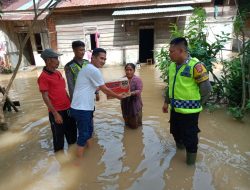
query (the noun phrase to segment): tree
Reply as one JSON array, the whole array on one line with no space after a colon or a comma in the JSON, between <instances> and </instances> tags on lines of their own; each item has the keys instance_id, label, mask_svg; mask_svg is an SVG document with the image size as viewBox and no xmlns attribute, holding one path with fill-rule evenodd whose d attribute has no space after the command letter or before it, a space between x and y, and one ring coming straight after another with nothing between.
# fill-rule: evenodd
<instances>
[{"instance_id":1,"label":"tree","mask_svg":"<svg viewBox=\"0 0 250 190\"><path fill-rule=\"evenodd\" d=\"M2 7L2 0L0 0L0 17L1 19Z\"/></svg>"},{"instance_id":2,"label":"tree","mask_svg":"<svg viewBox=\"0 0 250 190\"><path fill-rule=\"evenodd\" d=\"M206 15L203 9L198 8L194 10L193 14L190 19L190 21L184 31L179 29L175 24L172 25L171 30L172 37L179 37L183 36L187 38L189 42L189 52L192 57L196 57L205 64L208 70L213 75L213 88L210 109L222 104L226 104L229 112L235 119L241 120L245 115L246 111L250 110L250 40L246 38L245 32L246 20L249 19L250 6L246 6L248 10L245 9L245 3L242 10L239 5L239 7L234 24L234 31L238 40L238 51L239 53L237 57L231 60L218 60L223 65L221 78L218 78L213 72L213 66L216 61L216 56L224 47L224 43L229 39L227 34L222 32L221 35L216 35L216 41L212 43L208 43L204 32ZM157 65L162 73L162 78L167 82L168 68L170 62L167 49L163 47L157 57L159 64Z\"/></svg>"},{"instance_id":3,"label":"tree","mask_svg":"<svg viewBox=\"0 0 250 190\"><path fill-rule=\"evenodd\" d=\"M10 81L9 81L4 94L0 103L0 127L3 129L7 129L7 124L6 124L4 115L3 111L3 107L7 97L10 89L16 76L18 71L21 64L23 53L24 48L28 40L29 39L35 25L36 24L39 17L40 16L46 11L49 11L49 14L51 14L55 8L62 0L49 0L47 4L44 8L40 9L40 4L42 1L43 0L39 0L36 4L36 0L33 0L33 5L34 17L31 23L28 28L28 31L24 39L19 45L19 55L17 64L14 70L11 78Z\"/></svg>"},{"instance_id":4,"label":"tree","mask_svg":"<svg viewBox=\"0 0 250 190\"><path fill-rule=\"evenodd\" d=\"M243 118L246 111L250 109L250 40L246 38L245 28L247 19L249 19L250 6L250 2L246 0L239 0L238 2L235 0L235 2L237 10L237 14L235 18L234 25L234 32L236 36L238 43L238 48L239 56L238 60L240 69L241 79L241 102L237 105L235 105L229 108L229 112L237 119L239 119Z\"/></svg>"},{"instance_id":5,"label":"tree","mask_svg":"<svg viewBox=\"0 0 250 190\"><path fill-rule=\"evenodd\" d=\"M217 54L224 48L225 41L226 43L229 38L229 34L223 33L220 35L216 35L216 41L210 44L206 39L206 35L205 31L206 25L205 26L206 16L206 11L202 8L195 8L191 17L190 17L188 25L185 28L185 30L178 28L177 24L172 24L170 32L171 34L171 38L184 37L188 40L189 44L189 52L191 56L197 58L205 64L208 70L212 75L215 82L220 83L219 79L217 77L213 72L213 64L215 63ZM162 73L162 77L164 81L167 81L168 70L168 66L171 61L169 58L167 49L165 47L161 49L160 54L157 54L157 59L159 63L158 66Z\"/></svg>"}]
</instances>

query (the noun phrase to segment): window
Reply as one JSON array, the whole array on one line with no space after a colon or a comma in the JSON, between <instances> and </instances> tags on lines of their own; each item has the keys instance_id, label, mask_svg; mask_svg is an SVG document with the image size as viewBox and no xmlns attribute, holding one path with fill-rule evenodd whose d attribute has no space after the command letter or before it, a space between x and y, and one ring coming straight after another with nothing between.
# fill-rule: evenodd
<instances>
[{"instance_id":1,"label":"window","mask_svg":"<svg viewBox=\"0 0 250 190\"><path fill-rule=\"evenodd\" d=\"M98 47L99 47L99 33L96 31L98 31L96 26L87 26L89 27L84 27L85 39L85 46L86 50L92 50Z\"/></svg>"},{"instance_id":2,"label":"window","mask_svg":"<svg viewBox=\"0 0 250 190\"><path fill-rule=\"evenodd\" d=\"M37 52L40 54L43 50L41 37L40 33L35 33L34 37L35 35L35 41Z\"/></svg>"},{"instance_id":3,"label":"window","mask_svg":"<svg viewBox=\"0 0 250 190\"><path fill-rule=\"evenodd\" d=\"M218 5L223 5L224 4L224 0L214 0L214 4L215 6Z\"/></svg>"},{"instance_id":4,"label":"window","mask_svg":"<svg viewBox=\"0 0 250 190\"><path fill-rule=\"evenodd\" d=\"M96 48L96 39L95 34L90 34L91 48L92 50Z\"/></svg>"}]
</instances>

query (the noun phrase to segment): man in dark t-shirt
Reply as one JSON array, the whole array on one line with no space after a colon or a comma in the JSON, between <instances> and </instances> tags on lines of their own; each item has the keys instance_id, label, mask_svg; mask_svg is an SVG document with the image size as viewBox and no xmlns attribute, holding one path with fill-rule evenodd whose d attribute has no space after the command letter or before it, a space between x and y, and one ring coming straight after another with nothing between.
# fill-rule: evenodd
<instances>
[{"instance_id":1,"label":"man in dark t-shirt","mask_svg":"<svg viewBox=\"0 0 250 190\"><path fill-rule=\"evenodd\" d=\"M53 136L53 143L55 152L63 149L64 147L64 135L69 145L76 143L77 132L76 128L75 121L69 116L68 111L70 107L70 100L65 88L66 88L65 81L61 74L57 69L59 65L58 56L62 55L55 52L51 49L45 49L41 54L41 56L45 62L46 66L44 67L42 72L38 79L39 89L42 95L44 101L48 108L49 114L49 119L51 124L51 128Z\"/></svg>"}]
</instances>

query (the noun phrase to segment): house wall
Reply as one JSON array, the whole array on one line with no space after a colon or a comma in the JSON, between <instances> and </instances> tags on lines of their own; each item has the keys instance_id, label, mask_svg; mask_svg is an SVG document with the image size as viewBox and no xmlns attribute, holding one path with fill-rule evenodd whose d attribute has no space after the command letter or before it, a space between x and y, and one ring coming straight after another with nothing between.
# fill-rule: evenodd
<instances>
[{"instance_id":1,"label":"house wall","mask_svg":"<svg viewBox=\"0 0 250 190\"><path fill-rule=\"evenodd\" d=\"M102 11L80 12L73 14L74 13L64 14L60 14L58 13L54 15L56 26L58 51L64 54L61 58L62 65L64 65L72 59L73 55L71 45L72 41L77 40L83 40L86 44L86 49L89 49L89 44L88 35L97 31L100 35L99 41L100 47L101 47L107 50L107 65L117 65L129 62L136 63L139 58L139 29L141 28L150 26L150 27L154 28L154 49L159 50L166 43L169 38L169 23L176 20L173 18L151 19L143 20L129 20L131 21L114 20L112 16L113 10L104 10Z\"/></svg>"},{"instance_id":2,"label":"house wall","mask_svg":"<svg viewBox=\"0 0 250 190\"><path fill-rule=\"evenodd\" d=\"M7 53L6 54L8 58L9 62L10 63L12 67L16 67L15 66L18 60L18 56L17 45L18 39L16 35L12 32L13 30L11 26L11 23L7 22L1 22L0 24L0 28L2 35L1 41L3 40L6 46Z\"/></svg>"},{"instance_id":3,"label":"house wall","mask_svg":"<svg viewBox=\"0 0 250 190\"><path fill-rule=\"evenodd\" d=\"M2 21L0 25L0 29L2 32L6 42L7 46L7 54L10 65L11 64L12 68L15 68L18 61L19 51L19 40L21 41L23 40L25 35L28 31L28 26L30 25L30 21L14 21L10 22L6 21ZM40 58L40 54L37 51L34 34L36 33L40 33L42 42L43 48L47 48L50 46L49 43L48 34L47 32L45 23L43 21L39 21L37 25L34 27L33 32L30 37L31 46L32 50L29 49L33 57L35 65L38 66L43 66L44 64L43 60ZM30 58L30 57L27 53L27 48L25 48L21 63L20 68L31 65Z\"/></svg>"},{"instance_id":4,"label":"house wall","mask_svg":"<svg viewBox=\"0 0 250 190\"><path fill-rule=\"evenodd\" d=\"M2 65L7 66L9 63L9 61L8 61L6 53L7 47L6 35L5 34L1 29L0 27L0 66L4 66Z\"/></svg>"},{"instance_id":5,"label":"house wall","mask_svg":"<svg viewBox=\"0 0 250 190\"><path fill-rule=\"evenodd\" d=\"M89 34L97 32L100 34L99 43L101 47L107 49L107 65L122 64L129 62L137 63L139 56L139 31L140 29L149 27L154 29L154 51L158 51L167 44L170 38L170 34L169 29L170 23L176 23L180 27L184 27L188 22L188 17L166 17L155 19L133 20L114 20L112 14L115 9L106 7L102 10L87 10L79 11L81 9L69 11L69 9L62 10L54 13L43 21L39 21L38 25L35 26L34 33L41 33L43 49L50 47L62 53L61 62L63 66L72 59L73 55L71 47L72 40L83 40L86 44L86 49L90 49L90 45ZM215 40L215 35L224 31L232 34L233 18L235 14L235 7L230 6L234 0L227 0L224 6L218 6L218 15L216 19L213 17L214 13L214 8L213 3L199 4L195 1L181 0L183 1L172 0L167 2L162 0L157 0L152 5L164 5L168 3L189 3L193 6L204 6L208 14L207 27L208 38L211 42ZM10 61L13 66L17 63L18 55L18 33L27 31L27 26L31 23L27 21L17 21L7 22L0 22L0 29L5 37L7 42ZM30 39L36 66L43 66L44 63L36 49L35 36L32 34ZM26 66L30 64L24 55L22 66ZM226 46L227 50L232 48L232 42L230 41ZM199 0L199 2L207 2L207 0ZM226 50L225 55L231 53ZM145 4L146 6L150 4Z\"/></svg>"}]
</instances>

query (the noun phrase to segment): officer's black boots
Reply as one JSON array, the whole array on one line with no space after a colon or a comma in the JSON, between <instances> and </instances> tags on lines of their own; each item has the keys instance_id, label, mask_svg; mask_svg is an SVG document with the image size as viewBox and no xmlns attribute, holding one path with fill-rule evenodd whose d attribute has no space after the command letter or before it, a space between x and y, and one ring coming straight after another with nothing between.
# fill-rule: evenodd
<instances>
[{"instance_id":1,"label":"officer's black boots","mask_svg":"<svg viewBox=\"0 0 250 190\"><path fill-rule=\"evenodd\" d=\"M189 165L194 165L196 161L197 153L192 153L186 152L186 164Z\"/></svg>"}]
</instances>

